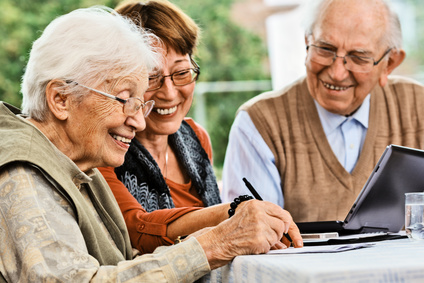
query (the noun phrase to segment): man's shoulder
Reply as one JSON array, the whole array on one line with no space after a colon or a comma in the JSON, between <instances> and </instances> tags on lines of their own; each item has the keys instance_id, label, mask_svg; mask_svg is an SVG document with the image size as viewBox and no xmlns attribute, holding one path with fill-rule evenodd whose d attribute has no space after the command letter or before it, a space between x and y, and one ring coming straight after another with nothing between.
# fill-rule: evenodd
<instances>
[{"instance_id":1,"label":"man's shoulder","mask_svg":"<svg viewBox=\"0 0 424 283\"><path fill-rule=\"evenodd\" d=\"M424 88L424 85L421 83L411 78L403 76L397 75L390 75L388 78L388 86L398 85L402 84L409 85L413 85L419 87Z\"/></svg>"},{"instance_id":2,"label":"man's shoulder","mask_svg":"<svg viewBox=\"0 0 424 283\"><path fill-rule=\"evenodd\" d=\"M262 93L252 98L240 106L239 111L242 110L246 110L252 106L258 103L265 102L265 101L275 99L287 94L288 93L292 90L306 84L306 77L302 77L297 80L281 89L277 90L270 91Z\"/></svg>"},{"instance_id":3,"label":"man's shoulder","mask_svg":"<svg viewBox=\"0 0 424 283\"><path fill-rule=\"evenodd\" d=\"M394 75L388 76L388 80L385 86L381 88L376 88L375 91L376 94L380 93L384 96L389 97L391 96L396 97L402 97L401 102L402 100L405 104L407 100L406 97L411 97L410 101L414 101L416 99L420 99L420 100L424 99L424 85L421 83L411 78L402 76Z\"/></svg>"}]
</instances>

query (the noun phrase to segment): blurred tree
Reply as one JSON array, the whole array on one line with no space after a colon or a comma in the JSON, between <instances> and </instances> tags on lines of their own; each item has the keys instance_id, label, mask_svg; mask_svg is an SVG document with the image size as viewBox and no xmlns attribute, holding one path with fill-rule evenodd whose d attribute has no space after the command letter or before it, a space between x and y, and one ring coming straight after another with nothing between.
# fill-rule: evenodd
<instances>
[{"instance_id":1,"label":"blurred tree","mask_svg":"<svg viewBox=\"0 0 424 283\"><path fill-rule=\"evenodd\" d=\"M102 4L108 6L113 7L120 1L114 0L11 0L1 0L0 19L0 100L8 102L16 106L20 106L21 102L20 87L20 82L28 57L32 42L39 37L41 33L48 23L58 16L69 12L78 8Z\"/></svg>"}]
</instances>

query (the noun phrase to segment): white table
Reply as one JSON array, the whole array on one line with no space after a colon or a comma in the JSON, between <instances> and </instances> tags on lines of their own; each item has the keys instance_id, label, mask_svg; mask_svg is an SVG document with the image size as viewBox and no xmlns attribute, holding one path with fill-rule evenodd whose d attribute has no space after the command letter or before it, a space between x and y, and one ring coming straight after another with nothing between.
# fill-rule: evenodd
<instances>
[{"instance_id":1,"label":"white table","mask_svg":"<svg viewBox=\"0 0 424 283\"><path fill-rule=\"evenodd\" d=\"M359 282L363 283L372 282L424 282L424 241L414 241L407 239L377 242L372 247L336 253L302 254L238 256L229 264L213 271L208 275L202 278L202 282L259 282L263 283L290 282Z\"/></svg>"}]
</instances>

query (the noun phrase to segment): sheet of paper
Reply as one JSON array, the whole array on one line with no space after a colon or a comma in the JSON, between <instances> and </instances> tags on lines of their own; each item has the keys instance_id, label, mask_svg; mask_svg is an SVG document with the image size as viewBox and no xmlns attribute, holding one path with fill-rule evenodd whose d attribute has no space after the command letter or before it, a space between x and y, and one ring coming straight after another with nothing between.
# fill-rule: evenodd
<instances>
[{"instance_id":1,"label":"sheet of paper","mask_svg":"<svg viewBox=\"0 0 424 283\"><path fill-rule=\"evenodd\" d=\"M333 245L313 246L309 246L301 248L295 248L291 247L286 249L276 250L272 250L267 253L268 254L291 254L314 253L334 253L363 248L371 247L376 244L372 243L360 243L358 244Z\"/></svg>"}]
</instances>

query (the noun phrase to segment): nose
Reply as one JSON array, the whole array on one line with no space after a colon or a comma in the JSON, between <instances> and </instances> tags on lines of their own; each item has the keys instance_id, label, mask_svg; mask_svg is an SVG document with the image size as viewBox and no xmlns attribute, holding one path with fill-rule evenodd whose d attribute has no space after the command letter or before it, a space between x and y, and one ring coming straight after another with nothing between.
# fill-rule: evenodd
<instances>
[{"instance_id":1,"label":"nose","mask_svg":"<svg viewBox=\"0 0 424 283\"><path fill-rule=\"evenodd\" d=\"M146 127L146 123L144 115L142 109L140 108L136 113L132 115L128 115L127 120L126 118L125 125L126 125L134 129L135 129L136 132L143 131Z\"/></svg>"},{"instance_id":2,"label":"nose","mask_svg":"<svg viewBox=\"0 0 424 283\"><path fill-rule=\"evenodd\" d=\"M162 89L165 94L167 99L171 100L172 99L177 95L177 91L176 87L173 82L170 76L164 78L164 82L162 88Z\"/></svg>"},{"instance_id":3,"label":"nose","mask_svg":"<svg viewBox=\"0 0 424 283\"><path fill-rule=\"evenodd\" d=\"M331 78L335 81L341 81L345 79L349 76L349 72L347 68L346 69L346 64L345 57L336 55L334 60L332 64L329 67L329 74Z\"/></svg>"}]
</instances>

